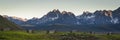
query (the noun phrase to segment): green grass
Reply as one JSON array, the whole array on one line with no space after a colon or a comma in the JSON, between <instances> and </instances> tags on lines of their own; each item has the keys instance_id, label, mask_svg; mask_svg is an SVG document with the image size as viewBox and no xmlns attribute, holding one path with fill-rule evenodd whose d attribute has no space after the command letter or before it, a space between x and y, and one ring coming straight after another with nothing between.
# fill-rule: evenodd
<instances>
[{"instance_id":1,"label":"green grass","mask_svg":"<svg viewBox=\"0 0 120 40\"><path fill-rule=\"evenodd\" d=\"M40 33L42 34L33 34L24 32L18 31L2 31L4 32L0 32L0 39L3 40L3 39L6 40L49 40L47 39L52 40L54 40L48 36L50 35L44 34Z\"/></svg>"},{"instance_id":2,"label":"green grass","mask_svg":"<svg viewBox=\"0 0 120 40\"><path fill-rule=\"evenodd\" d=\"M38 31L34 33L28 33L24 31L0 31L0 40L78 40L82 39L83 40L120 40L120 34L107 35L105 34L101 35L97 34L86 34L79 32L74 33L64 32L50 33L48 34L44 31L39 31L38 33Z\"/></svg>"}]
</instances>

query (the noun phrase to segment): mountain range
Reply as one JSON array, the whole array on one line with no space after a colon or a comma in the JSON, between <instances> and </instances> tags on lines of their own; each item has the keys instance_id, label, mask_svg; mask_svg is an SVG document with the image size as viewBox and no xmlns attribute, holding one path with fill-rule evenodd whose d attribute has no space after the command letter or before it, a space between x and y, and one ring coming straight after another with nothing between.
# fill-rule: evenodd
<instances>
[{"instance_id":1,"label":"mountain range","mask_svg":"<svg viewBox=\"0 0 120 40\"><path fill-rule=\"evenodd\" d=\"M88 11L82 13L84 14L77 16L75 16L74 13L65 11L61 12L57 9L54 9L54 10L47 13L47 14L40 18L35 18L35 17L31 19L28 20L14 17L6 16L2 16L13 22L17 24L25 27L29 26L33 26L32 29L47 30L85 30L85 28L88 32L90 30L91 31L98 30L99 31L103 30L104 31L105 30L110 31L114 31L115 30L120 31L119 29L120 29L119 25L120 23L120 7L114 10L97 10L93 13L92 13ZM114 27L115 26L117 27Z\"/></svg>"}]
</instances>

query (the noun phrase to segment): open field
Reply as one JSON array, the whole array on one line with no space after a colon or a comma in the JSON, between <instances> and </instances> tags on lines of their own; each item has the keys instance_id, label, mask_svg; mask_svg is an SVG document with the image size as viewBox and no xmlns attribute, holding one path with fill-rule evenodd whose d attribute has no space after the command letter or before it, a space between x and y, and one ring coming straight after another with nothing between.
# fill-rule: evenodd
<instances>
[{"instance_id":1,"label":"open field","mask_svg":"<svg viewBox=\"0 0 120 40\"><path fill-rule=\"evenodd\" d=\"M29 33L24 31L0 31L0 40L120 40L120 34L92 34L81 32L54 32L56 33L50 32L48 33L44 31L38 31L40 32L37 31L33 33Z\"/></svg>"}]
</instances>

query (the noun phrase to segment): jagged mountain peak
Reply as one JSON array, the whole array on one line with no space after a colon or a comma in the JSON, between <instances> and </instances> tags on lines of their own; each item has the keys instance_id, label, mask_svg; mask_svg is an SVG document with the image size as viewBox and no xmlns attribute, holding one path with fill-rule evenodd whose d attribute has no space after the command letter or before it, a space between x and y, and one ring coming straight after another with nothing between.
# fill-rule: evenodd
<instances>
[{"instance_id":1,"label":"jagged mountain peak","mask_svg":"<svg viewBox=\"0 0 120 40\"><path fill-rule=\"evenodd\" d=\"M95 15L99 15L110 16L111 18L112 14L112 10L98 10L94 12Z\"/></svg>"},{"instance_id":2,"label":"jagged mountain peak","mask_svg":"<svg viewBox=\"0 0 120 40\"><path fill-rule=\"evenodd\" d=\"M54 10L47 13L44 17L57 17L60 16L58 17L65 16L75 16L74 13L65 11L60 12L58 9L54 9Z\"/></svg>"},{"instance_id":3,"label":"jagged mountain peak","mask_svg":"<svg viewBox=\"0 0 120 40\"><path fill-rule=\"evenodd\" d=\"M84 11L83 14L88 14L92 12L86 11Z\"/></svg>"},{"instance_id":4,"label":"jagged mountain peak","mask_svg":"<svg viewBox=\"0 0 120 40\"><path fill-rule=\"evenodd\" d=\"M59 9L53 9L53 10L48 13L60 13Z\"/></svg>"},{"instance_id":5,"label":"jagged mountain peak","mask_svg":"<svg viewBox=\"0 0 120 40\"><path fill-rule=\"evenodd\" d=\"M88 11L84 12L83 12L82 16L83 15L86 16L84 15L89 16L93 14L94 13L92 13Z\"/></svg>"},{"instance_id":6,"label":"jagged mountain peak","mask_svg":"<svg viewBox=\"0 0 120 40\"><path fill-rule=\"evenodd\" d=\"M40 18L34 17L31 19L38 19Z\"/></svg>"},{"instance_id":7,"label":"jagged mountain peak","mask_svg":"<svg viewBox=\"0 0 120 40\"><path fill-rule=\"evenodd\" d=\"M112 10L103 10L103 12L112 12Z\"/></svg>"},{"instance_id":8,"label":"jagged mountain peak","mask_svg":"<svg viewBox=\"0 0 120 40\"><path fill-rule=\"evenodd\" d=\"M67 14L67 11L62 11L62 14Z\"/></svg>"},{"instance_id":9,"label":"jagged mountain peak","mask_svg":"<svg viewBox=\"0 0 120 40\"><path fill-rule=\"evenodd\" d=\"M65 11L64 11L60 14L65 15L70 15L68 16L72 15L75 16L74 13Z\"/></svg>"},{"instance_id":10,"label":"jagged mountain peak","mask_svg":"<svg viewBox=\"0 0 120 40\"><path fill-rule=\"evenodd\" d=\"M49 12L45 15L43 16L48 17L54 17L62 15L60 11L57 9L55 9Z\"/></svg>"},{"instance_id":11,"label":"jagged mountain peak","mask_svg":"<svg viewBox=\"0 0 120 40\"><path fill-rule=\"evenodd\" d=\"M93 13L99 12L102 12L102 10L97 10Z\"/></svg>"},{"instance_id":12,"label":"jagged mountain peak","mask_svg":"<svg viewBox=\"0 0 120 40\"><path fill-rule=\"evenodd\" d=\"M59 12L59 9L53 9L53 12Z\"/></svg>"},{"instance_id":13,"label":"jagged mountain peak","mask_svg":"<svg viewBox=\"0 0 120 40\"><path fill-rule=\"evenodd\" d=\"M74 13L65 11L60 12L59 9L53 9L53 10L47 13L47 15L54 15L54 14L58 15L56 14L61 15L67 14L70 15L74 15Z\"/></svg>"}]
</instances>

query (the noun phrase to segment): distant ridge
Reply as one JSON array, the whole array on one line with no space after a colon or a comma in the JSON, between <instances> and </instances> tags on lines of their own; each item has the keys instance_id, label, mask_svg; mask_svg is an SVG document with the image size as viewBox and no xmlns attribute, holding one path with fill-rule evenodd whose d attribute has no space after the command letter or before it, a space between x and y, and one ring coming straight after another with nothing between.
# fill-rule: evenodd
<instances>
[{"instance_id":1,"label":"distant ridge","mask_svg":"<svg viewBox=\"0 0 120 40\"><path fill-rule=\"evenodd\" d=\"M8 20L6 19L8 18L5 18L0 15L0 30L4 29L15 30L21 30L23 28L21 28L17 25L15 23L11 22Z\"/></svg>"}]
</instances>

